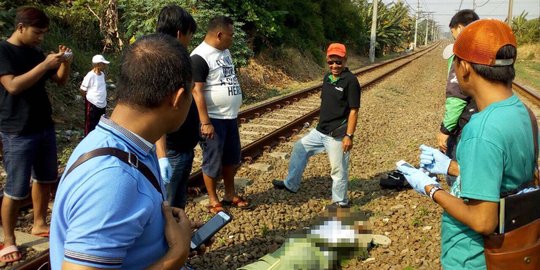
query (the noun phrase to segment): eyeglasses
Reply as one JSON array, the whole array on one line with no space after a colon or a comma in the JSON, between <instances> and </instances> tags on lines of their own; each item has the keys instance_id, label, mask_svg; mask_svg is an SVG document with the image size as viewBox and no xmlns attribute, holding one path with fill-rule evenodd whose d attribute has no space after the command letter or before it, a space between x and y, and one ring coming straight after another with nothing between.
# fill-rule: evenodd
<instances>
[{"instance_id":1,"label":"eyeglasses","mask_svg":"<svg viewBox=\"0 0 540 270\"><path fill-rule=\"evenodd\" d=\"M343 62L341 61L335 61L329 60L331 61L327 61L327 64L330 65L336 64L337 65L342 65Z\"/></svg>"}]
</instances>

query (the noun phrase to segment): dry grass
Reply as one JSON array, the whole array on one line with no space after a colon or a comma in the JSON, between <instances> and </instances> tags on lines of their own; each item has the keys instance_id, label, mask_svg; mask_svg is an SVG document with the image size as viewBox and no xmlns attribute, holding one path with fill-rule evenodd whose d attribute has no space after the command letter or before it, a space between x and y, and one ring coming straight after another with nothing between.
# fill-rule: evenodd
<instances>
[{"instance_id":1,"label":"dry grass","mask_svg":"<svg viewBox=\"0 0 540 270\"><path fill-rule=\"evenodd\" d=\"M517 60L515 65L516 73L516 81L520 83L535 89L540 93L540 43L533 44L526 44L518 47L518 55Z\"/></svg>"},{"instance_id":2,"label":"dry grass","mask_svg":"<svg viewBox=\"0 0 540 270\"><path fill-rule=\"evenodd\" d=\"M527 60L540 61L540 43L535 43L533 44L526 44L519 46L518 51L518 61L521 60Z\"/></svg>"}]
</instances>

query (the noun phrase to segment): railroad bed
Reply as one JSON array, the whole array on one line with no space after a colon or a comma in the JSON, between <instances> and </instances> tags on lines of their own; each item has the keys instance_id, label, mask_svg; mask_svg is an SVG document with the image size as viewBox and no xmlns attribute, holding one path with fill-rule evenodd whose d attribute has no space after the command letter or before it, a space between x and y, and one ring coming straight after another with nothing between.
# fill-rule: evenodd
<instances>
[{"instance_id":1,"label":"railroad bed","mask_svg":"<svg viewBox=\"0 0 540 270\"><path fill-rule=\"evenodd\" d=\"M418 146L423 143L435 146L435 138L444 109L444 91L446 72L446 61L440 57L444 45L440 45L436 49L397 72L393 76L363 92L359 120L351 155L349 196L354 209L364 212L370 217L374 233L386 235L393 241L389 247L377 247L370 252L370 259L363 261L353 259L346 263L342 269L402 269L408 266L418 269L437 269L439 264L440 242L439 230L441 209L433 203L411 190L398 192L379 189L378 179L394 167L395 161L405 159L414 164L418 163ZM288 161L271 155L271 153L290 153L297 136L260 155L256 162L272 166L269 171L259 171L243 165L236 177L251 179L251 183L241 191L256 207L253 211L230 210L235 220L216 235L216 241L204 256L192 258L189 262L197 269L233 269L250 262L279 247L285 239L298 230L311 225L316 217L320 215L324 206L330 203L331 181L329 174L329 163L325 154L313 156L306 169L301 190L296 195L272 188L271 179L284 178L287 171ZM210 216L203 205L190 201L187 207L188 214L192 220L207 220ZM362 84L368 76L359 78ZM303 129L299 135L303 135L308 129ZM307 107L317 103L309 101ZM222 187L217 187L222 197ZM317 123L311 122L311 128Z\"/></svg>"}]
</instances>

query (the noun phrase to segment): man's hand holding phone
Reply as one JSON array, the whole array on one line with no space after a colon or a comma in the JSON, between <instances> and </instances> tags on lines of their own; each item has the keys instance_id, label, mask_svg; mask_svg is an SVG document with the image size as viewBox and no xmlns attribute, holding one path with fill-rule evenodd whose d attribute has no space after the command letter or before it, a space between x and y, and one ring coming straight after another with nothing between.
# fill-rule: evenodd
<instances>
[{"instance_id":1,"label":"man's hand holding phone","mask_svg":"<svg viewBox=\"0 0 540 270\"><path fill-rule=\"evenodd\" d=\"M214 237L211 237L211 238L202 244L195 250L191 250L189 257L198 256L202 255L206 252L207 248L211 246L212 245L214 241ZM194 233L204 225L204 223L195 221L194 220L191 224L191 226L193 233Z\"/></svg>"},{"instance_id":2,"label":"man's hand holding phone","mask_svg":"<svg viewBox=\"0 0 540 270\"><path fill-rule=\"evenodd\" d=\"M183 210L179 208L171 207L167 201L164 201L162 205L162 211L165 218L165 236L170 250L179 255L183 264L187 258L189 253L189 249L190 241L192 236L192 232L191 223Z\"/></svg>"},{"instance_id":3,"label":"man's hand holding phone","mask_svg":"<svg viewBox=\"0 0 540 270\"><path fill-rule=\"evenodd\" d=\"M434 185L438 186L439 185L435 177L431 177L426 173L404 161L400 161L396 163L398 171L403 172L403 174L411 186L416 191L421 194L426 195L425 187L428 185Z\"/></svg>"},{"instance_id":4,"label":"man's hand holding phone","mask_svg":"<svg viewBox=\"0 0 540 270\"><path fill-rule=\"evenodd\" d=\"M198 250L204 244L209 242L213 236L215 234L222 228L232 220L232 216L224 211L220 211L215 215L207 222L202 226L193 234L190 245L190 249L193 251Z\"/></svg>"}]
</instances>

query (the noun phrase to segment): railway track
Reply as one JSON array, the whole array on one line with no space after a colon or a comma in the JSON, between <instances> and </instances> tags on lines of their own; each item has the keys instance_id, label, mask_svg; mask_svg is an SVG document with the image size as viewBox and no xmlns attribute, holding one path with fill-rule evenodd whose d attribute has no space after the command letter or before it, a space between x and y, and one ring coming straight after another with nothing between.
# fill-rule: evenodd
<instances>
[{"instance_id":1,"label":"railway track","mask_svg":"<svg viewBox=\"0 0 540 270\"><path fill-rule=\"evenodd\" d=\"M536 108L540 109L540 95L538 95L536 91L513 81L512 86L513 90L519 95L524 98L525 98L524 102L528 103L527 100L534 104ZM539 112L535 112L537 116L537 118L540 112L539 110ZM530 108L533 109L535 108Z\"/></svg>"},{"instance_id":2,"label":"railway track","mask_svg":"<svg viewBox=\"0 0 540 270\"><path fill-rule=\"evenodd\" d=\"M244 110L239 113L240 131L242 142L242 157L244 161L251 164L262 152L266 151L295 134L308 125L318 117L320 101L319 94L322 84L314 86ZM361 76L362 92L378 82L389 76L413 61L436 48L441 43L436 43L420 51L352 71L357 76ZM49 252L46 250L18 265L14 269L28 270L33 269L49 269ZM190 177L189 186L203 188L202 172L198 169ZM270 122L266 126L263 122ZM265 129L270 130L265 133Z\"/></svg>"},{"instance_id":3,"label":"railway track","mask_svg":"<svg viewBox=\"0 0 540 270\"><path fill-rule=\"evenodd\" d=\"M289 137L297 133L305 127L310 126L312 122L318 117L320 101L319 96L322 84L317 85L253 107L240 112L238 116L240 124L240 133L243 146L241 152L243 161L249 163L253 162L263 151L267 151L279 143L284 141ZM413 61L429 52L437 47L440 43L438 42L424 49L411 54L406 55L352 71L357 77L360 76L360 80L363 92L364 91L378 82L386 78ZM204 185L202 177L202 171L199 169L191 174L188 185L195 188L204 189Z\"/></svg>"},{"instance_id":4,"label":"railway track","mask_svg":"<svg viewBox=\"0 0 540 270\"><path fill-rule=\"evenodd\" d=\"M318 114L318 106L320 101L317 94L320 89L319 85L277 99L263 104L258 105L240 112L239 117L240 126L242 135L247 135L255 139L243 138L242 158L248 163L254 161L262 152L271 148L288 137L298 132L309 123L317 118ZM380 75L381 78L362 80L363 75L376 68L372 67L373 66L353 71L357 76L362 75L361 82L364 91L371 86L383 78L388 76L403 66L433 49L436 45L419 52L413 55L410 55L375 65L377 67L389 66L390 64L406 59L402 64L395 67L390 67ZM16 266L15 269L48 269L48 251L44 251L23 263ZM513 87L520 95L525 96L540 107L540 98L532 90L515 83ZM191 175L190 186L202 186L201 171L197 171ZM274 122L274 125L269 124L268 128L274 130L268 133L258 132L264 129L264 125L260 122ZM281 119L276 116L280 114L289 117L293 116L294 120ZM247 132L251 129L260 130L258 131Z\"/></svg>"}]
</instances>

